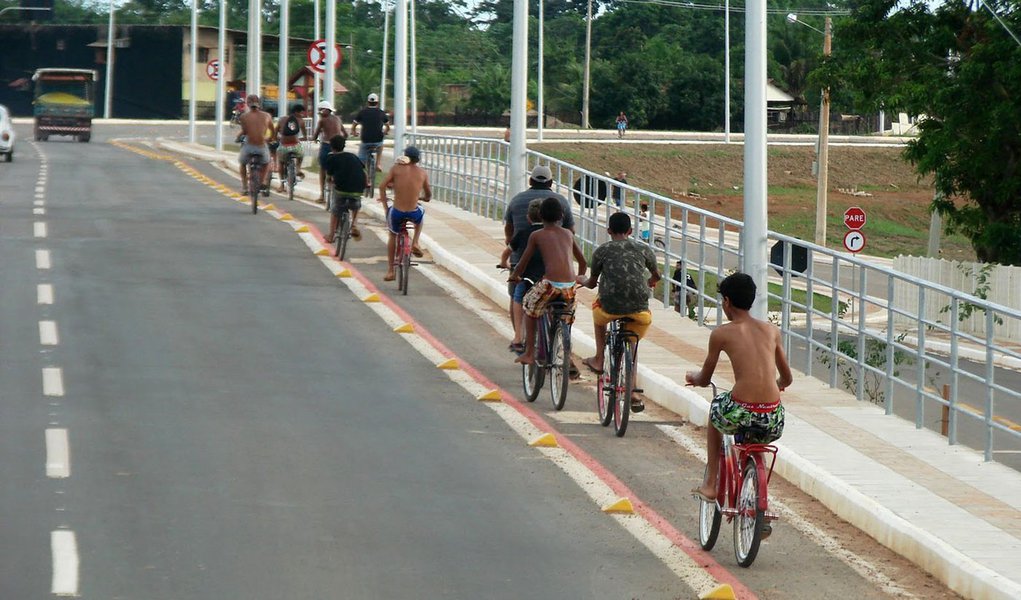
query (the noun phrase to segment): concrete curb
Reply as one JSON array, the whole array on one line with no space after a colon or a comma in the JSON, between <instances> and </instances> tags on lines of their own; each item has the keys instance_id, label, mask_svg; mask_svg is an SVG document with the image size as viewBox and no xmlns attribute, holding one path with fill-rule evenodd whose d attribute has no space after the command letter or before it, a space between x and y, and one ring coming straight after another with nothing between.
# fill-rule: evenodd
<instances>
[{"instance_id":1,"label":"concrete curb","mask_svg":"<svg viewBox=\"0 0 1021 600\"><path fill-rule=\"evenodd\" d=\"M836 514L878 541L933 575L953 590L968 598L979 600L1008 600L1021 598L1021 585L986 567L930 533L906 520L825 470L810 462L782 443L775 469L782 477L821 502ZM639 364L639 377L648 397L661 406L695 423L706 423L709 404L700 394L649 368ZM506 286L494 277L442 247L428 234L423 233L420 240L433 256L436 264L447 269L499 306L507 304ZM216 162L229 162L223 155L186 144L159 140L156 145L169 150ZM594 339L575 327L572 338L576 347L588 352L594 352ZM382 210L373 203L364 203L362 212L382 221Z\"/></svg>"}]
</instances>

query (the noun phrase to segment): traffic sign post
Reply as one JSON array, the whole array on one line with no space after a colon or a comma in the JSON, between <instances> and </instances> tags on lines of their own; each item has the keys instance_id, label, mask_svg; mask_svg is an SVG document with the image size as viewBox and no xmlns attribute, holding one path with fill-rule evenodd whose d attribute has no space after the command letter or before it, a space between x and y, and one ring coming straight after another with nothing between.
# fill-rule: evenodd
<instances>
[{"instance_id":1,"label":"traffic sign post","mask_svg":"<svg viewBox=\"0 0 1021 600\"><path fill-rule=\"evenodd\" d=\"M844 223L847 228L851 230L859 230L863 228L866 222L866 214L864 210L859 207L849 207L844 213Z\"/></svg>"},{"instance_id":2,"label":"traffic sign post","mask_svg":"<svg viewBox=\"0 0 1021 600\"><path fill-rule=\"evenodd\" d=\"M311 69L321 74L326 73L327 53L326 40L321 39L313 42L309 47L307 53L308 63ZM342 58L342 51L340 45L336 44L334 46L333 67L335 71L340 66Z\"/></svg>"},{"instance_id":3,"label":"traffic sign post","mask_svg":"<svg viewBox=\"0 0 1021 600\"><path fill-rule=\"evenodd\" d=\"M219 78L219 60L213 59L207 63L206 68L206 73L208 77L214 81L217 81Z\"/></svg>"},{"instance_id":4,"label":"traffic sign post","mask_svg":"<svg viewBox=\"0 0 1021 600\"><path fill-rule=\"evenodd\" d=\"M865 245L866 239L863 233L859 230L849 230L845 235L843 239L843 245L849 252L856 253L862 251Z\"/></svg>"}]
</instances>

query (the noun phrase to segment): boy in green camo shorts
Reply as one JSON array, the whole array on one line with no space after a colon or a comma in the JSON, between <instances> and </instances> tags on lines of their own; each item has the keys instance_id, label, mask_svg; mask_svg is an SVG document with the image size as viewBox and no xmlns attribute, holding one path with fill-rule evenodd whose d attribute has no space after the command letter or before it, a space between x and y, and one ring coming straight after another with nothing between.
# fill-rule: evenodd
<instances>
[{"instance_id":1,"label":"boy in green camo shorts","mask_svg":"<svg viewBox=\"0 0 1021 600\"><path fill-rule=\"evenodd\" d=\"M719 471L719 451L723 434L742 434L744 443L769 443L781 437L784 424L784 409L780 402L780 392L792 383L792 375L782 345L779 328L769 323L752 317L749 311L755 298L756 285L748 274L734 273L721 281L718 287L723 310L729 322L713 330L710 336L707 356L701 370L687 372L686 384L703 387L709 385L722 351L731 360L734 376L733 391L719 393L711 403L707 433L707 471L701 486L692 489L692 493L709 502L715 501L717 476Z\"/></svg>"}]
</instances>

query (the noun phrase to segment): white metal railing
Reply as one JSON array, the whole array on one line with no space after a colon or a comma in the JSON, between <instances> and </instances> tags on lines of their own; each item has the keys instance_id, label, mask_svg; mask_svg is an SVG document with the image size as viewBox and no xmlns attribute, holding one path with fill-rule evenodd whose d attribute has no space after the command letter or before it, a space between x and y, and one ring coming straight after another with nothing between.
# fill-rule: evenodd
<instances>
[{"instance_id":1,"label":"white metal railing","mask_svg":"<svg viewBox=\"0 0 1021 600\"><path fill-rule=\"evenodd\" d=\"M1021 326L1021 312L944 286L902 273L878 263L769 231L769 243L776 258L769 285L770 317L781 328L792 367L885 408L886 412L913 420L918 428L927 427L945 433L950 444L963 443L983 450L987 461L1000 452L1017 455L1021 445L1021 348L995 337L995 331ZM548 165L554 173L553 190L573 200L578 240L587 251L606 240L605 223L609 215L620 209L631 214L637 238L643 229L651 231L647 239L668 278L656 295L665 305L671 305L671 290L685 285L684 277L673 279L674 265L693 273L696 300L689 313L700 325L717 326L724 319L717 303L715 282L743 265L740 243L743 223L600 175L538 152L527 151L526 171L540 163ZM417 134L412 141L422 152L422 165L429 171L435 198L488 218L501 219L507 200L508 143L493 139ZM980 314L987 324L980 335L964 331L960 322ZM925 315L931 300L945 306L937 318ZM912 308L905 308L904 296L915 298Z\"/></svg>"}]
</instances>

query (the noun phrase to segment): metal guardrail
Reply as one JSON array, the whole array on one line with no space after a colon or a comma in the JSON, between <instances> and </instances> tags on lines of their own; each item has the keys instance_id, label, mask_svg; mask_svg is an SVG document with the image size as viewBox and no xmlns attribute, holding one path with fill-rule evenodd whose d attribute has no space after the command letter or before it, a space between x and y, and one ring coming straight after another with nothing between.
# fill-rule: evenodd
<instances>
[{"instance_id":1,"label":"metal guardrail","mask_svg":"<svg viewBox=\"0 0 1021 600\"><path fill-rule=\"evenodd\" d=\"M769 286L770 318L781 328L792 367L885 408L886 413L913 420L917 427L941 431L951 444L963 443L982 450L987 461L999 453L1016 458L1021 450L1021 350L997 339L997 328L1021 322L1021 312L896 271L882 264L769 231L769 245L780 251ZM716 297L715 282L743 265L740 241L743 223L612 179L537 152L527 151L527 170L540 163L548 165L554 173L553 190L574 201L577 237L587 251L606 240L605 223L610 214L621 209L631 214L637 237L648 228L647 240L662 265L666 283L656 294L666 307L671 305L672 290L685 287L684 277L673 278L675 264L693 272L696 302L689 308L681 306L701 325L716 326L724 320ZM508 144L500 140L418 134L412 142L422 150L422 164L429 172L435 198L491 219L501 219L507 200ZM962 316L983 313L987 322L983 336L963 332L958 326ZM929 301L941 302L943 319L926 318L924 308Z\"/></svg>"}]
</instances>

